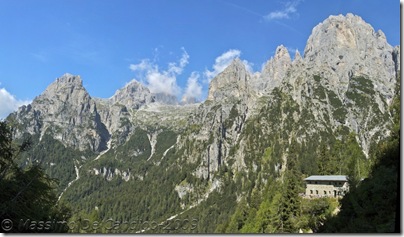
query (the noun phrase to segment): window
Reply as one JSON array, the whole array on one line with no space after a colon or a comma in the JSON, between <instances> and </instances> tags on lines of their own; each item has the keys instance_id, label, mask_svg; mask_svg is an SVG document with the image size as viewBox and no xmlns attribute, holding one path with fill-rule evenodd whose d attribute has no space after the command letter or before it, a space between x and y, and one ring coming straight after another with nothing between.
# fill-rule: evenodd
<instances>
[{"instance_id":1,"label":"window","mask_svg":"<svg viewBox=\"0 0 404 237\"><path fill-rule=\"evenodd\" d=\"M328 194L326 193L328 192L324 191L324 195Z\"/></svg>"},{"instance_id":2,"label":"window","mask_svg":"<svg viewBox=\"0 0 404 237\"><path fill-rule=\"evenodd\" d=\"M310 190L310 194L313 194L313 190Z\"/></svg>"},{"instance_id":3,"label":"window","mask_svg":"<svg viewBox=\"0 0 404 237\"><path fill-rule=\"evenodd\" d=\"M316 190L316 194L318 195L318 190Z\"/></svg>"}]
</instances>

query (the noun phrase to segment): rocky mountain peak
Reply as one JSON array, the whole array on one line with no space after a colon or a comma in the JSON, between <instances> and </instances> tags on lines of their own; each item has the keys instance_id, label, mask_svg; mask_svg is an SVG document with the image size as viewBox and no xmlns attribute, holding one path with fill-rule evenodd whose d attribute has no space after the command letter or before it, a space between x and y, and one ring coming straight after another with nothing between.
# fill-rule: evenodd
<instances>
[{"instance_id":1,"label":"rocky mountain peak","mask_svg":"<svg viewBox=\"0 0 404 237\"><path fill-rule=\"evenodd\" d=\"M269 60L264 67L263 71L262 72L260 80L261 80L266 83L264 83L264 87L268 90L272 90L274 88L279 86L281 82L284 78L286 74L286 72L291 65L291 58L289 53L286 47L282 45L281 45L276 48L276 49L274 57Z\"/></svg>"},{"instance_id":2,"label":"rocky mountain peak","mask_svg":"<svg viewBox=\"0 0 404 237\"><path fill-rule=\"evenodd\" d=\"M117 103L126 106L127 108L136 109L140 108L142 105L153 102L155 100L154 99L148 88L144 86L139 82L135 80L132 80L132 81L128 83L122 88L116 91L116 92L110 99L114 105L115 104Z\"/></svg>"},{"instance_id":3,"label":"rocky mountain peak","mask_svg":"<svg viewBox=\"0 0 404 237\"><path fill-rule=\"evenodd\" d=\"M16 119L22 124L28 125L24 130L32 134L39 133L41 137L46 133L50 133L55 139L60 141L64 144L82 150L100 151L106 148L106 142L110 137L100 119L95 102L83 86L80 76L76 76L69 74L64 74L47 87L47 89L39 96L35 98L31 104L19 110L16 115ZM23 121L30 121L28 123Z\"/></svg>"},{"instance_id":4,"label":"rocky mountain peak","mask_svg":"<svg viewBox=\"0 0 404 237\"><path fill-rule=\"evenodd\" d=\"M61 84L73 84L82 85L82 80L80 76L78 75L73 75L69 73L65 73L65 74L58 78L57 78L55 82Z\"/></svg>"},{"instance_id":5,"label":"rocky mountain peak","mask_svg":"<svg viewBox=\"0 0 404 237\"><path fill-rule=\"evenodd\" d=\"M145 90L149 91L147 87L143 86L143 84L134 79L133 79L122 88L118 90L117 90L116 94L120 92L125 91L129 93L135 93L139 91L145 91Z\"/></svg>"},{"instance_id":6,"label":"rocky mountain peak","mask_svg":"<svg viewBox=\"0 0 404 237\"><path fill-rule=\"evenodd\" d=\"M375 32L372 26L367 23L360 17L349 13L345 16L341 15L335 16L331 16L321 23L314 27L307 43L304 53L305 57L314 57L313 53L317 52L321 49L323 54L328 53L333 51L328 52L324 50L330 47L341 49L343 48L356 49L361 47L360 42L364 38L369 38L385 40L385 36L381 31Z\"/></svg>"},{"instance_id":7,"label":"rocky mountain peak","mask_svg":"<svg viewBox=\"0 0 404 237\"><path fill-rule=\"evenodd\" d=\"M225 70L230 70L228 71L237 70L245 70L245 66L243 62L238 58L238 57L234 59L231 63Z\"/></svg>"},{"instance_id":8,"label":"rocky mountain peak","mask_svg":"<svg viewBox=\"0 0 404 237\"><path fill-rule=\"evenodd\" d=\"M282 45L281 45L277 47L275 55L273 60L276 61L282 61L286 63L286 64L289 63L290 65L291 60L290 55L286 47Z\"/></svg>"},{"instance_id":9,"label":"rocky mountain peak","mask_svg":"<svg viewBox=\"0 0 404 237\"><path fill-rule=\"evenodd\" d=\"M328 79L331 86L341 92L346 91L350 78L363 76L371 78L373 84L383 89L383 94L390 98L393 92L396 70L396 64L393 59L393 47L388 44L385 36L382 31L375 31L372 26L364 21L361 17L350 14L345 16L341 15L335 16L331 16L314 28L305 48L304 59L307 68L311 69L312 73ZM381 65L376 67L373 65Z\"/></svg>"},{"instance_id":10,"label":"rocky mountain peak","mask_svg":"<svg viewBox=\"0 0 404 237\"><path fill-rule=\"evenodd\" d=\"M57 99L57 100L66 101L70 99L81 100L85 98L89 99L89 95L84 87L83 88L82 79L77 74L77 76L66 73L62 76L56 79L53 83L49 85L46 89L37 99L48 99L52 100ZM35 102L36 98L34 101Z\"/></svg>"},{"instance_id":11,"label":"rocky mountain peak","mask_svg":"<svg viewBox=\"0 0 404 237\"><path fill-rule=\"evenodd\" d=\"M244 64L239 58L235 58L232 62L226 69L215 77L211 82L209 86L209 91L207 100L214 100L218 101L226 99L241 98L242 96L247 94L248 88L247 84L251 76Z\"/></svg>"},{"instance_id":12,"label":"rocky mountain peak","mask_svg":"<svg viewBox=\"0 0 404 237\"><path fill-rule=\"evenodd\" d=\"M293 63L295 64L301 62L302 62L303 59L299 51L297 50L296 49L294 58Z\"/></svg>"}]
</instances>

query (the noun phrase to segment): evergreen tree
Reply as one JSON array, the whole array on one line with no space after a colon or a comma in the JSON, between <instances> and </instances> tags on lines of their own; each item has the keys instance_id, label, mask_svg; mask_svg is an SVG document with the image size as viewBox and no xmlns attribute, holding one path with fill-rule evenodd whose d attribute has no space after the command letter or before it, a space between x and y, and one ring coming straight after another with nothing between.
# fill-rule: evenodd
<instances>
[{"instance_id":1,"label":"evergreen tree","mask_svg":"<svg viewBox=\"0 0 404 237\"><path fill-rule=\"evenodd\" d=\"M298 171L296 163L297 163L298 145L295 139L293 139L289 148L289 155L287 161L286 169L284 174L281 195L279 202L279 209L277 214L279 219L279 223L276 228L281 232L286 232L291 233L297 231L294 225L300 213L299 214L300 199L299 194L301 186L301 181L300 172Z\"/></svg>"},{"instance_id":2,"label":"evergreen tree","mask_svg":"<svg viewBox=\"0 0 404 237\"><path fill-rule=\"evenodd\" d=\"M401 232L399 208L398 206L400 198L399 186L400 139L400 77L398 77L395 95L390 110L393 116L393 124L391 127L391 136L388 140L378 144L376 155L376 160L369 174L369 177L359 183L357 187L351 190L341 201L341 211L333 218L327 220L324 225L320 228L319 232L358 233L382 233L397 232Z\"/></svg>"},{"instance_id":3,"label":"evergreen tree","mask_svg":"<svg viewBox=\"0 0 404 237\"><path fill-rule=\"evenodd\" d=\"M232 216L230 220L230 222L226 229L226 232L229 233L240 233L240 231L244 225L248 217L249 210L248 209L247 203L245 199L246 198L242 198L240 202L237 207L237 208L235 212Z\"/></svg>"},{"instance_id":4,"label":"evergreen tree","mask_svg":"<svg viewBox=\"0 0 404 237\"><path fill-rule=\"evenodd\" d=\"M322 175L330 175L334 174L335 170L334 165L335 165L332 159L332 157L328 149L327 145L323 144L322 144L320 148L319 156L318 161L319 159L319 174Z\"/></svg>"},{"instance_id":5,"label":"evergreen tree","mask_svg":"<svg viewBox=\"0 0 404 237\"><path fill-rule=\"evenodd\" d=\"M30 147L30 140L26 138L21 145L17 145L13 142L11 130L5 122L0 121L0 191L0 220L2 224L3 231L8 232L65 232L68 230L67 221L70 216L69 210L66 207L57 205L57 197L55 191L56 184L55 180L48 177L38 165L34 165L26 169L19 168L15 162L15 158L22 152L27 151ZM55 220L60 223L51 222Z\"/></svg>"}]
</instances>

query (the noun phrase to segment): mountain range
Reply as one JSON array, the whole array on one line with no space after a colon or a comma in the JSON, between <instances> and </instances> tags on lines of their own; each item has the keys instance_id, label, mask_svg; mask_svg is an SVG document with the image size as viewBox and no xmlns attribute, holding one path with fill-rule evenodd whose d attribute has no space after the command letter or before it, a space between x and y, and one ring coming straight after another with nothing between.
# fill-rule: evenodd
<instances>
[{"instance_id":1,"label":"mountain range","mask_svg":"<svg viewBox=\"0 0 404 237\"><path fill-rule=\"evenodd\" d=\"M365 178L377 144L389 136L392 117L389 107L392 102L400 70L400 46L390 46L382 30L376 31L359 16L349 14L329 17L314 28L302 55L297 51L292 59L286 47L278 46L274 56L266 62L261 72L251 73L240 59L236 59L210 82L207 99L199 104L192 98L180 103L174 96L151 93L149 89L134 79L108 99L92 97L84 87L80 76L65 74L58 78L28 105L9 115L7 119L16 128L14 132L17 140L30 135L34 148L18 160L23 166L39 162L49 175L59 180L59 201L70 205L76 215L95 212L98 220L131 220L138 218L160 223L175 218L193 217L199 221L196 229L183 229L183 232L214 232L227 225L244 198L250 207L256 196L263 200L265 191L269 184L282 181L290 163L294 158L301 178L327 172L321 168L324 150L337 159L330 169L329 174L342 174ZM340 146L347 148L351 144L361 152L352 157ZM145 227L139 227L136 231L152 231Z\"/></svg>"}]
</instances>

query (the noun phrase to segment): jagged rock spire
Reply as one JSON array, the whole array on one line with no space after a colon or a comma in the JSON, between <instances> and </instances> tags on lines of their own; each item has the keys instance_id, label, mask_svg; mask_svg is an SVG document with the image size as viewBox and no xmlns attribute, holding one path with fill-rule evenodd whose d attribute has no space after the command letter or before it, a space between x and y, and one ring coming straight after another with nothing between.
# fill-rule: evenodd
<instances>
[{"instance_id":1,"label":"jagged rock spire","mask_svg":"<svg viewBox=\"0 0 404 237\"><path fill-rule=\"evenodd\" d=\"M248 93L248 82L250 77L251 77L244 64L239 58L235 58L232 62L226 69L215 77L211 82L209 86L208 100L220 100L237 98L240 99Z\"/></svg>"},{"instance_id":2,"label":"jagged rock spire","mask_svg":"<svg viewBox=\"0 0 404 237\"><path fill-rule=\"evenodd\" d=\"M303 59L302 58L299 51L296 49L294 58L293 63L295 64L301 62L302 62Z\"/></svg>"},{"instance_id":3,"label":"jagged rock spire","mask_svg":"<svg viewBox=\"0 0 404 237\"><path fill-rule=\"evenodd\" d=\"M289 53L286 47L282 45L281 45L277 47L274 57L269 60L266 64L261 75L261 80L265 83L264 87L270 90L275 87L279 86L281 82L284 78L286 74L286 72L290 66L291 64L291 58Z\"/></svg>"}]
</instances>

